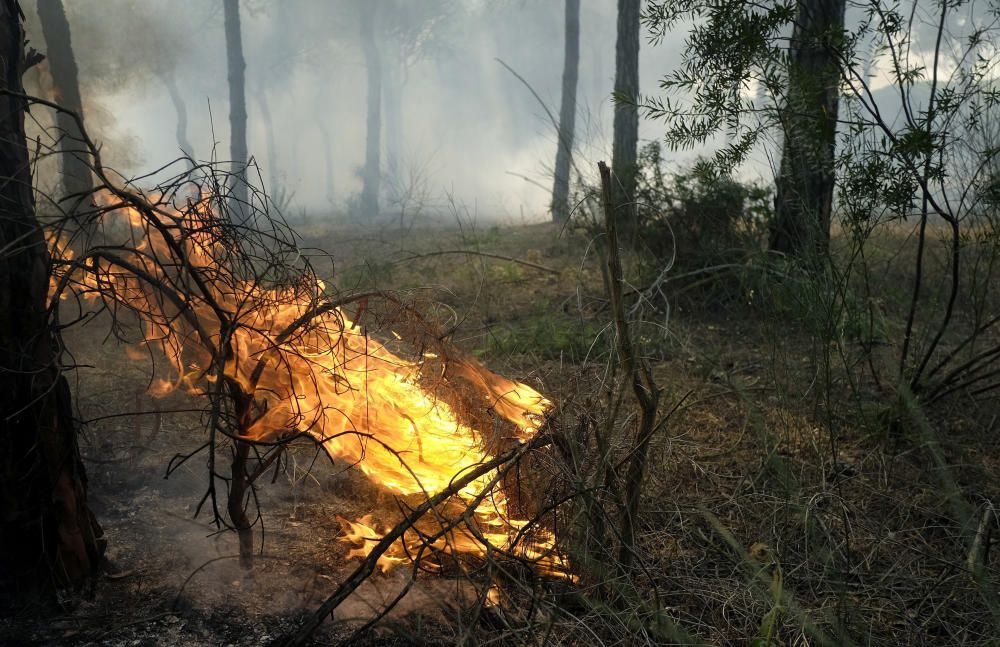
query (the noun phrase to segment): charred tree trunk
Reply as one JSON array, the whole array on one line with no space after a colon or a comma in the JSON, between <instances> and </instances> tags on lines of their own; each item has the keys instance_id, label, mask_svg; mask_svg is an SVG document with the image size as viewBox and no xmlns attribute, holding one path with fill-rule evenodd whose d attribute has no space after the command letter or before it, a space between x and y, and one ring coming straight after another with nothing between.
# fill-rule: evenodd
<instances>
[{"instance_id":1,"label":"charred tree trunk","mask_svg":"<svg viewBox=\"0 0 1000 647\"><path fill-rule=\"evenodd\" d=\"M163 74L163 80L175 110L177 119L176 128L176 137L178 146L181 151L188 159L188 164L189 168L194 168L194 149L188 138L187 126L188 122L186 103L177 85L175 77L172 70Z\"/></svg>"},{"instance_id":2,"label":"charred tree trunk","mask_svg":"<svg viewBox=\"0 0 1000 647\"><path fill-rule=\"evenodd\" d=\"M83 117L83 112L77 63L72 49L70 28L63 5L62 0L37 0L37 11L47 49L47 57L55 95L53 99L63 107ZM71 214L85 200L92 186L91 162L76 122L71 115L60 112L56 116L56 124L60 132L59 146L64 195L69 201Z\"/></svg>"},{"instance_id":3,"label":"charred tree trunk","mask_svg":"<svg viewBox=\"0 0 1000 647\"><path fill-rule=\"evenodd\" d=\"M244 432L250 424L252 416L253 397L245 392L240 384L234 380L227 378L226 384L235 409L234 413L239 426L239 435L233 439L231 473L227 503L227 511L233 528L237 532L239 547L240 564L245 570L253 567L253 545L252 524L246 513L252 486L248 466L251 445L244 438Z\"/></svg>"},{"instance_id":4,"label":"charred tree trunk","mask_svg":"<svg viewBox=\"0 0 1000 647\"><path fill-rule=\"evenodd\" d=\"M615 91L616 103L614 115L612 169L614 175L612 195L616 217L626 232L631 231L634 224L629 215L634 213L633 203L636 183L638 132L638 110L632 103L639 97L639 77L638 73L641 0L618 0Z\"/></svg>"},{"instance_id":5,"label":"charred tree trunk","mask_svg":"<svg viewBox=\"0 0 1000 647\"><path fill-rule=\"evenodd\" d=\"M374 26L378 2L374 0L363 0L361 7L361 36L367 71L366 157L363 172L363 185L360 202L360 206L363 216L372 217L377 216L379 211L379 191L381 167L380 157L381 137L381 94L382 76L380 55L375 38Z\"/></svg>"},{"instance_id":6,"label":"charred tree trunk","mask_svg":"<svg viewBox=\"0 0 1000 647\"><path fill-rule=\"evenodd\" d=\"M58 589L79 587L90 580L104 551L102 533L87 505L87 483L79 454L68 383L59 370L59 341L50 324L48 309L49 259L43 233L35 217L31 175L24 126L24 103L16 97L0 94L0 251L0 315L0 585L0 607L52 595ZM0 86L4 91L23 92L21 82L25 59L21 10L16 0L0 0Z\"/></svg>"},{"instance_id":7,"label":"charred tree trunk","mask_svg":"<svg viewBox=\"0 0 1000 647\"><path fill-rule=\"evenodd\" d=\"M783 118L785 140L776 185L775 222L770 241L770 249L806 260L819 260L828 250L833 196L835 183L834 160L839 99L839 75L836 52L844 26L845 0L800 0L797 17L790 43L788 85Z\"/></svg>"},{"instance_id":8,"label":"charred tree trunk","mask_svg":"<svg viewBox=\"0 0 1000 647\"><path fill-rule=\"evenodd\" d=\"M240 564L245 570L253 567L253 544L252 525L246 513L250 485L248 471L248 461L250 446L247 442L235 440L233 450L233 460L231 470L232 477L227 504L227 509L231 522L237 533L239 546Z\"/></svg>"},{"instance_id":9,"label":"charred tree trunk","mask_svg":"<svg viewBox=\"0 0 1000 647\"><path fill-rule=\"evenodd\" d=\"M580 0L565 0L565 48L557 151L554 174L554 181L551 210L554 222L563 222L568 219L570 214L569 195L573 144L574 140L577 86L578 82L580 19Z\"/></svg>"},{"instance_id":10,"label":"charred tree trunk","mask_svg":"<svg viewBox=\"0 0 1000 647\"><path fill-rule=\"evenodd\" d=\"M246 169L248 159L247 136L247 114L245 94L245 62L243 54L239 7L239 0L223 0L228 70L228 80L230 100L230 138L232 171L234 175L231 209L232 215L242 222L246 212L244 208L248 199L248 193Z\"/></svg>"}]
</instances>

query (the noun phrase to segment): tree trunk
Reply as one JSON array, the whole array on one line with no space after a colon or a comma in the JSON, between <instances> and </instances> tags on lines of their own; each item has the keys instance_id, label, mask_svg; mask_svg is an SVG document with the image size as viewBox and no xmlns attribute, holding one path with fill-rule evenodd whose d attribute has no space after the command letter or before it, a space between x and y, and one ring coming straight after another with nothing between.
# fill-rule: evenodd
<instances>
[{"instance_id":1,"label":"tree trunk","mask_svg":"<svg viewBox=\"0 0 1000 647\"><path fill-rule=\"evenodd\" d=\"M48 310L49 259L44 237L35 216L30 166L24 128L24 103L14 97L0 96L0 251L0 297L0 606L24 604L64 588L78 588L91 580L104 549L102 533L88 507L86 478L79 454L68 383L61 374L58 360L59 342L50 325ZM0 0L0 87L22 93L21 79L24 65L24 35L17 0Z\"/></svg>"},{"instance_id":2,"label":"tree trunk","mask_svg":"<svg viewBox=\"0 0 1000 647\"><path fill-rule=\"evenodd\" d=\"M233 459L231 471L231 481L227 504L227 510L232 524L237 533L241 568L252 569L254 560L252 525L246 513L250 487L247 470L250 445L246 442L235 440L233 450Z\"/></svg>"},{"instance_id":3,"label":"tree trunk","mask_svg":"<svg viewBox=\"0 0 1000 647\"><path fill-rule=\"evenodd\" d=\"M163 74L163 80L171 100L175 109L177 119L176 128L176 137L178 146L182 153L188 158L188 166L193 169L194 165L194 149L188 138L187 126L188 122L186 103L177 85L175 76L172 69Z\"/></svg>"},{"instance_id":4,"label":"tree trunk","mask_svg":"<svg viewBox=\"0 0 1000 647\"><path fill-rule=\"evenodd\" d=\"M819 260L828 250L833 195L835 183L834 164L839 97L839 73L836 60L836 48L844 26L845 0L803 0L798 3L797 17L789 47L788 85L783 120L785 135L781 162L776 183L775 222L770 241L770 249L804 259Z\"/></svg>"},{"instance_id":5,"label":"tree trunk","mask_svg":"<svg viewBox=\"0 0 1000 647\"><path fill-rule=\"evenodd\" d=\"M361 215L371 217L378 215L379 204L381 126L381 64L379 52L375 39L374 26L378 0L362 0L361 11L361 36L367 71L366 157L363 173L363 185L360 202Z\"/></svg>"},{"instance_id":6,"label":"tree trunk","mask_svg":"<svg viewBox=\"0 0 1000 647\"><path fill-rule=\"evenodd\" d=\"M224 20L228 68L228 80L230 95L230 137L232 170L234 177L231 206L232 214L241 222L246 216L247 211L245 207L248 197L246 168L248 159L247 136L247 114L245 94L245 61L243 55L239 8L239 0L224 0Z\"/></svg>"},{"instance_id":7,"label":"tree trunk","mask_svg":"<svg viewBox=\"0 0 1000 647\"><path fill-rule=\"evenodd\" d=\"M580 0L565 0L565 48L562 84L557 153L556 157L551 210L554 222L564 222L569 218L570 212L569 197L571 165L575 126L576 100L578 80L580 21Z\"/></svg>"},{"instance_id":8,"label":"tree trunk","mask_svg":"<svg viewBox=\"0 0 1000 647\"><path fill-rule=\"evenodd\" d=\"M614 115L612 168L614 175L613 194L616 216L626 232L634 228L634 218L628 217L635 212L633 202L636 184L638 129L638 111L634 105L616 102ZM641 0L618 0L615 92L617 96L632 101L637 100L639 91L639 45Z\"/></svg>"},{"instance_id":9,"label":"tree trunk","mask_svg":"<svg viewBox=\"0 0 1000 647\"><path fill-rule=\"evenodd\" d=\"M47 49L46 55L53 84L54 100L63 107L83 117L83 112L77 65L72 48L70 27L65 12L62 0L37 0L37 11ZM56 124L60 132L59 148L63 182L64 198L70 198L68 212L73 213L92 188L91 163L76 122L69 114L57 113Z\"/></svg>"}]
</instances>

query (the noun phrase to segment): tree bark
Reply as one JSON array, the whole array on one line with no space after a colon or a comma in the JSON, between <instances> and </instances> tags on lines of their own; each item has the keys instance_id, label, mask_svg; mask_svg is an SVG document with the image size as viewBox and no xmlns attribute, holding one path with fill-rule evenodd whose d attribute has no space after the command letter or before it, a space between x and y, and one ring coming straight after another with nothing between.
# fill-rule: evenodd
<instances>
[{"instance_id":1,"label":"tree bark","mask_svg":"<svg viewBox=\"0 0 1000 647\"><path fill-rule=\"evenodd\" d=\"M58 589L81 587L90 581L105 548L102 533L87 505L87 482L79 453L69 387L61 373L58 359L60 342L51 326L48 309L49 257L43 233L35 215L30 166L24 128L24 102L9 95L0 95L0 251L0 314L0 606L19 605L41 598L51 598ZM23 93L21 82L25 59L21 9L16 0L0 0L0 88Z\"/></svg>"},{"instance_id":2,"label":"tree bark","mask_svg":"<svg viewBox=\"0 0 1000 647\"><path fill-rule=\"evenodd\" d=\"M575 130L576 99L578 82L580 24L580 0L565 0L565 46L557 152L555 164L551 210L554 222L564 222L569 218L570 212L569 197L572 154Z\"/></svg>"},{"instance_id":3,"label":"tree bark","mask_svg":"<svg viewBox=\"0 0 1000 647\"><path fill-rule=\"evenodd\" d=\"M633 202L636 184L638 132L638 111L634 105L617 101L614 114L612 169L614 174L613 195L616 217L627 233L634 227L633 219L628 217L635 212ZM637 100L639 91L639 45L641 0L618 0L618 19L617 26L615 95L633 102Z\"/></svg>"},{"instance_id":4,"label":"tree bark","mask_svg":"<svg viewBox=\"0 0 1000 647\"><path fill-rule=\"evenodd\" d=\"M234 440L233 459L231 470L231 481L227 504L227 510L232 524L237 533L241 568L252 569L254 561L252 525L246 513L246 508L250 485L248 478L247 465L249 454L250 444L239 440Z\"/></svg>"},{"instance_id":5,"label":"tree bark","mask_svg":"<svg viewBox=\"0 0 1000 647\"><path fill-rule=\"evenodd\" d=\"M828 250L833 196L835 185L834 161L839 100L839 74L835 51L844 26L845 0L800 0L789 48L788 84L783 119L785 134L782 156L776 183L775 220L770 242L771 249L805 260L819 260Z\"/></svg>"},{"instance_id":6,"label":"tree bark","mask_svg":"<svg viewBox=\"0 0 1000 647\"><path fill-rule=\"evenodd\" d=\"M361 215L368 217L377 216L379 211L379 190L381 167L380 157L381 137L381 59L375 38L374 27L378 0L362 0L361 9L361 37L367 71L366 157L363 173L363 185L360 202Z\"/></svg>"},{"instance_id":7,"label":"tree bark","mask_svg":"<svg viewBox=\"0 0 1000 647\"><path fill-rule=\"evenodd\" d=\"M77 63L72 48L70 26L67 19L62 0L37 0L37 11L47 50L46 55L53 84L54 100L63 107L76 113L82 118L83 111ZM70 212L76 211L75 206L80 204L92 187L91 160L84 144L77 124L71 115L59 112L56 116L56 125L60 132L59 146L64 198L69 198Z\"/></svg>"},{"instance_id":8,"label":"tree bark","mask_svg":"<svg viewBox=\"0 0 1000 647\"><path fill-rule=\"evenodd\" d=\"M239 0L224 0L224 20L228 68L228 79L230 99L230 139L232 172L234 176L231 205L232 215L241 221L245 218L248 195L246 167L248 160L247 133L247 114L245 94L245 62L243 54L239 7Z\"/></svg>"}]
</instances>

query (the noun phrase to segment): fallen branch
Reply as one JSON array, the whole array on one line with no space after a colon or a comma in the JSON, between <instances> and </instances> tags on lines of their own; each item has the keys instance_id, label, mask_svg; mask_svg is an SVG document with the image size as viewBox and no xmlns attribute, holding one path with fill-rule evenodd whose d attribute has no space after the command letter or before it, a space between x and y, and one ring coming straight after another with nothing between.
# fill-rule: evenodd
<instances>
[{"instance_id":1,"label":"fallen branch","mask_svg":"<svg viewBox=\"0 0 1000 647\"><path fill-rule=\"evenodd\" d=\"M271 647L297 647L305 644L328 616L375 571L379 558L421 518L427 513L460 491L475 480L504 464L518 459L530 451L544 447L553 442L550 433L541 433L528 441L522 443L469 471L463 476L454 480L449 487L429 498L414 510L382 538L357 568L346 578L332 595L326 599L320 607L307 618L295 634L283 636L271 643Z\"/></svg>"}]
</instances>

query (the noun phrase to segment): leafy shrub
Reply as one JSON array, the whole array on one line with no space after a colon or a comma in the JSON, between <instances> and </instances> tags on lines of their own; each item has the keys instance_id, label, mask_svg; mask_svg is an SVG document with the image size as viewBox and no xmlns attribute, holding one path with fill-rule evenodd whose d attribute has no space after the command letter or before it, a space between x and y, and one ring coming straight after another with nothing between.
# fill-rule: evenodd
<instances>
[{"instance_id":1,"label":"leafy shrub","mask_svg":"<svg viewBox=\"0 0 1000 647\"><path fill-rule=\"evenodd\" d=\"M767 230L772 218L771 188L755 183L742 182L729 175L720 175L707 163L699 162L690 168L672 172L666 170L659 142L654 141L644 146L640 153L636 196L637 216L636 239L659 259L675 257L680 266L697 267L744 258L748 252L760 251L765 246Z\"/></svg>"}]
</instances>

